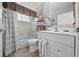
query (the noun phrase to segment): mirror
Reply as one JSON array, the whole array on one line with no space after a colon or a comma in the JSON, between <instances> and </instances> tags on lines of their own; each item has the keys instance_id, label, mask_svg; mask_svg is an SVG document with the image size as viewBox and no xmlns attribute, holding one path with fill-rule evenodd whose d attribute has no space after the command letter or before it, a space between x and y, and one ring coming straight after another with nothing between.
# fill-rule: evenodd
<instances>
[{"instance_id":1,"label":"mirror","mask_svg":"<svg viewBox=\"0 0 79 59\"><path fill-rule=\"evenodd\" d=\"M54 27L57 28L57 31L68 32L74 32L75 24L74 13L73 8L74 10L73 2L49 2L49 16L51 19L51 27L52 25L54 29Z\"/></svg>"}]
</instances>

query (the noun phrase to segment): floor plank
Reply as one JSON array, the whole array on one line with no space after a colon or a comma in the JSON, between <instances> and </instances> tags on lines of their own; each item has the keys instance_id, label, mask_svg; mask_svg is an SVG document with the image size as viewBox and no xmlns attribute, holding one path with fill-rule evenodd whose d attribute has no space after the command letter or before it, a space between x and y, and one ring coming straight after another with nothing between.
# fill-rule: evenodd
<instances>
[{"instance_id":1,"label":"floor plank","mask_svg":"<svg viewBox=\"0 0 79 59\"><path fill-rule=\"evenodd\" d=\"M25 47L25 48L20 49L17 51L8 56L9 57L39 57L39 53L38 50L32 53L29 52L29 48Z\"/></svg>"}]
</instances>

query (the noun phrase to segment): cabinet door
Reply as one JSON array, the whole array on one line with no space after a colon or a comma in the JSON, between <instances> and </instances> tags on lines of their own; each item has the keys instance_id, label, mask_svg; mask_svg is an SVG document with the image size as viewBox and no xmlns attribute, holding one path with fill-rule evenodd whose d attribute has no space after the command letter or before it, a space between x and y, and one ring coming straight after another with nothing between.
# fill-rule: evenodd
<instances>
[{"instance_id":1,"label":"cabinet door","mask_svg":"<svg viewBox=\"0 0 79 59\"><path fill-rule=\"evenodd\" d=\"M50 56L53 57L74 57L74 48L67 46L61 44L57 42L55 42L52 40L51 39L49 45L50 43Z\"/></svg>"}]
</instances>

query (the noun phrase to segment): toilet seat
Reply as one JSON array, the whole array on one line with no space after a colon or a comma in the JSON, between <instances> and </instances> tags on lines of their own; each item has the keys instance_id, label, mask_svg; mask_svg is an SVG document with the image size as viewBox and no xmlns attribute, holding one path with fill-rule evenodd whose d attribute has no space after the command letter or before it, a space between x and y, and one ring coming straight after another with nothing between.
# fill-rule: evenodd
<instances>
[{"instance_id":1,"label":"toilet seat","mask_svg":"<svg viewBox=\"0 0 79 59\"><path fill-rule=\"evenodd\" d=\"M29 44L33 44L39 41L37 40L39 39L29 39L28 42Z\"/></svg>"}]
</instances>

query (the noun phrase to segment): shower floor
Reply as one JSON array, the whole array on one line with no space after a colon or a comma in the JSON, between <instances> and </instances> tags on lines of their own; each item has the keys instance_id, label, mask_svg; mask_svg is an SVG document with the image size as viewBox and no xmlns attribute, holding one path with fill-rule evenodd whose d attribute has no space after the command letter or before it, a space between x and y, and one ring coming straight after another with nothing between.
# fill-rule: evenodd
<instances>
[{"instance_id":1,"label":"shower floor","mask_svg":"<svg viewBox=\"0 0 79 59\"><path fill-rule=\"evenodd\" d=\"M22 48L8 56L9 57L39 57L39 53L37 49L35 52L31 53L29 51L29 47L24 47L26 48Z\"/></svg>"}]
</instances>

